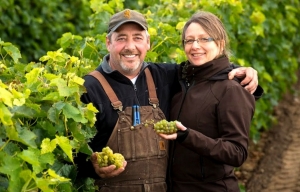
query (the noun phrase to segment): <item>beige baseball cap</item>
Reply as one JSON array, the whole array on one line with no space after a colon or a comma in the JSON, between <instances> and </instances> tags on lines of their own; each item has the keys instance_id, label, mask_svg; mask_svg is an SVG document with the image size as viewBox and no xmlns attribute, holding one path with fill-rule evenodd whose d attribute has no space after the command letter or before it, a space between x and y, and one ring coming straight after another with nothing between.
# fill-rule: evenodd
<instances>
[{"instance_id":1,"label":"beige baseball cap","mask_svg":"<svg viewBox=\"0 0 300 192\"><path fill-rule=\"evenodd\" d=\"M147 22L144 16L140 13L136 11L128 9L126 9L122 11L117 13L112 16L109 22L108 30L108 34L113 32L124 23L133 22L139 24L143 29L147 30L148 28Z\"/></svg>"}]
</instances>

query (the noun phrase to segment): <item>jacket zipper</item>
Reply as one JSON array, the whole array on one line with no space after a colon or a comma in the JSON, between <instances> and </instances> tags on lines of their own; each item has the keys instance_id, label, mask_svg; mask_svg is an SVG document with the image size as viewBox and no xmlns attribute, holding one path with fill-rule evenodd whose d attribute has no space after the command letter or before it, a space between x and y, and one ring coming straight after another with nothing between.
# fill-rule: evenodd
<instances>
[{"instance_id":1,"label":"jacket zipper","mask_svg":"<svg viewBox=\"0 0 300 192\"><path fill-rule=\"evenodd\" d=\"M180 115L181 113L182 107L186 97L187 93L192 86L193 86L195 81L194 80L191 84L187 82L188 83L184 84L186 83L181 81L180 83L183 88L184 92L184 95L181 101L181 103L179 111L176 119L179 120Z\"/></svg>"},{"instance_id":2,"label":"jacket zipper","mask_svg":"<svg viewBox=\"0 0 300 192\"><path fill-rule=\"evenodd\" d=\"M136 84L133 84L133 88L135 92L136 102L137 100L137 105L141 106L140 105L139 100L137 94L137 88Z\"/></svg>"},{"instance_id":3,"label":"jacket zipper","mask_svg":"<svg viewBox=\"0 0 300 192\"><path fill-rule=\"evenodd\" d=\"M183 104L185 100L187 93L192 86L194 85L195 81L191 82L193 83L188 83L188 81L185 85L185 83L181 81L180 83L181 85L184 89L182 89L186 92L184 92L184 96L181 102L181 104L180 109L178 114L177 119L178 120L180 116ZM204 158L200 157L200 168L201 166L200 170L201 168L200 173L203 180L205 176L203 164L203 159Z\"/></svg>"}]
</instances>

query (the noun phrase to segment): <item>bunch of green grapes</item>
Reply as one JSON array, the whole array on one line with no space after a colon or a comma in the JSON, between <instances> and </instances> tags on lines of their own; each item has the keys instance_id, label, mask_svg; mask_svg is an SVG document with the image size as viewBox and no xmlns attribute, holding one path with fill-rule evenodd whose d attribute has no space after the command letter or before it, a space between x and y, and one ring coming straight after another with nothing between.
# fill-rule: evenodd
<instances>
[{"instance_id":1,"label":"bunch of green grapes","mask_svg":"<svg viewBox=\"0 0 300 192\"><path fill-rule=\"evenodd\" d=\"M117 169L123 166L123 161L124 163L125 159L123 155L119 153L113 153L113 151L107 146L102 149L102 152L96 152L98 164L99 164L99 167L105 167L111 165L115 165Z\"/></svg>"},{"instance_id":2,"label":"bunch of green grapes","mask_svg":"<svg viewBox=\"0 0 300 192\"><path fill-rule=\"evenodd\" d=\"M176 121L172 121L168 122L168 121L164 119L164 120L159 121L154 124L154 129L157 133L172 134L178 131L178 129L176 125Z\"/></svg>"}]
</instances>

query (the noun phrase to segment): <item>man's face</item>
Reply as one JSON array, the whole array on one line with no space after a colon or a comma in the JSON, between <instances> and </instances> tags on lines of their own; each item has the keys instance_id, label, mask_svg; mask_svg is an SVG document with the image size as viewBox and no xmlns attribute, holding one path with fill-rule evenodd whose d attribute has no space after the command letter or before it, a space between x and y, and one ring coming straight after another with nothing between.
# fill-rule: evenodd
<instances>
[{"instance_id":1,"label":"man's face","mask_svg":"<svg viewBox=\"0 0 300 192\"><path fill-rule=\"evenodd\" d=\"M107 48L110 53L110 60L109 62L112 68L117 70L126 76L137 75L140 70L142 62L143 62L147 52L150 48L150 40L148 36L147 38L146 32L142 27L137 24L133 23L125 23L118 28L115 32L113 32L110 39L106 38L106 44Z\"/></svg>"}]
</instances>

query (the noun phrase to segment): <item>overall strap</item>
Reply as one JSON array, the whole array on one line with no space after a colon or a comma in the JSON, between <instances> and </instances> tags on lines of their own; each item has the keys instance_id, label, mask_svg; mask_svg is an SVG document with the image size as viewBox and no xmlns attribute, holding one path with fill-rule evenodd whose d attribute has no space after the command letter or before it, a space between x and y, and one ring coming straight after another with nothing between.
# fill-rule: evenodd
<instances>
[{"instance_id":1,"label":"overall strap","mask_svg":"<svg viewBox=\"0 0 300 192\"><path fill-rule=\"evenodd\" d=\"M111 102L111 104L115 110L119 109L121 112L123 109L122 102L120 101L111 87L105 78L99 71L95 70L89 73L89 75L91 75L98 79L98 80L103 87L103 88L106 93L108 97Z\"/></svg>"},{"instance_id":2,"label":"overall strap","mask_svg":"<svg viewBox=\"0 0 300 192\"><path fill-rule=\"evenodd\" d=\"M115 110L119 109L121 112L123 109L122 102L120 101L111 87L105 78L99 71L95 70L89 73L89 75L91 75L98 79L98 80L102 86L108 97L111 102L111 104ZM147 67L145 70L147 84L149 92L149 103L155 108L159 105L159 101L156 94L156 90L155 85L153 80L152 75L149 69Z\"/></svg>"},{"instance_id":3,"label":"overall strap","mask_svg":"<svg viewBox=\"0 0 300 192\"><path fill-rule=\"evenodd\" d=\"M153 78L152 79L152 75L149 69L147 68L146 67L145 71L147 83L148 88L149 92L149 102L155 109L158 105L159 107L159 101L156 94L156 90Z\"/></svg>"}]
</instances>

